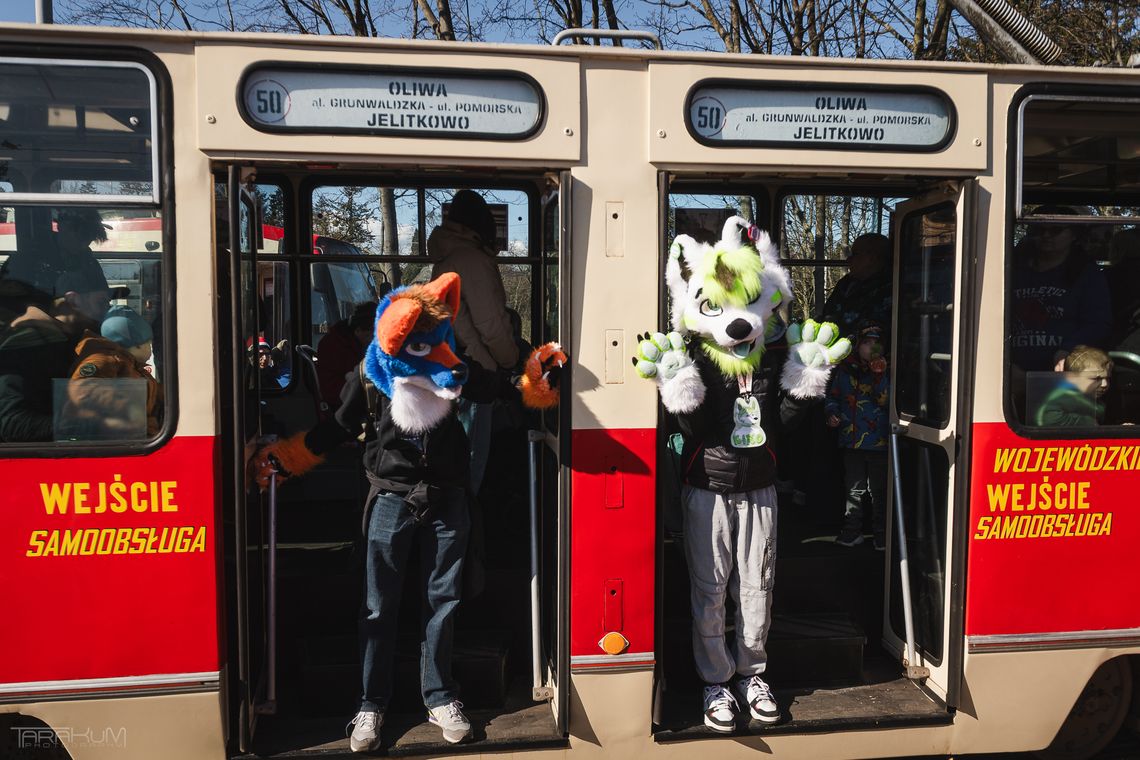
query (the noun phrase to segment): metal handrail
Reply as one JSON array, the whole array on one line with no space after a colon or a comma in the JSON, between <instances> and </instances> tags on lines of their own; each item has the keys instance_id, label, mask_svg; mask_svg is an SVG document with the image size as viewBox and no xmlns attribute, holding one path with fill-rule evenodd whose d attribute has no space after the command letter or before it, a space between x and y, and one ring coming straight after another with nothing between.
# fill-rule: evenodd
<instances>
[{"instance_id":1,"label":"metal handrail","mask_svg":"<svg viewBox=\"0 0 1140 760\"><path fill-rule=\"evenodd\" d=\"M551 46L559 46L565 39L592 38L623 40L627 39L644 41L652 43L657 50L662 50L663 47L658 36L652 32L641 30L608 30L578 27L566 29L558 33L551 42Z\"/></svg>"},{"instance_id":2,"label":"metal handrail","mask_svg":"<svg viewBox=\"0 0 1140 760\"><path fill-rule=\"evenodd\" d=\"M268 492L268 560L267 605L267 651L266 662L267 672L265 700L257 704L256 712L260 714L275 714L277 710L276 699L277 626L277 520L278 516L277 499L277 472L272 472L269 477Z\"/></svg>"},{"instance_id":3,"label":"metal handrail","mask_svg":"<svg viewBox=\"0 0 1140 760\"><path fill-rule=\"evenodd\" d=\"M552 697L551 689L546 689L541 634L541 596L539 570L539 521L540 515L538 489L538 452L540 444L546 439L543 431L529 430L527 436L529 445L530 493L530 564L531 570L530 587L532 664L532 700L537 701L546 701Z\"/></svg>"},{"instance_id":4,"label":"metal handrail","mask_svg":"<svg viewBox=\"0 0 1140 760\"><path fill-rule=\"evenodd\" d=\"M899 472L898 439L899 427L895 426L890 435L891 454L894 465L893 478L895 496L894 508L898 538L898 557L903 604L904 623L906 642L904 658L908 678L916 679L928 676L929 672L924 668L916 666L915 642L905 522L903 511L901 476Z\"/></svg>"}]
</instances>

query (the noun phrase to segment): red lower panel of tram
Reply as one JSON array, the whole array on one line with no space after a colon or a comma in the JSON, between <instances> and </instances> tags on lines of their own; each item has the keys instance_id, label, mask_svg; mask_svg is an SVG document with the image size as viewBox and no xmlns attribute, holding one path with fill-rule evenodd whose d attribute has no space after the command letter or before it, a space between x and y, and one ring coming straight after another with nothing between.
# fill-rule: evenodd
<instances>
[{"instance_id":1,"label":"red lower panel of tram","mask_svg":"<svg viewBox=\"0 0 1140 760\"><path fill-rule=\"evenodd\" d=\"M999 422L974 425L971 477L966 632L971 635L1024 634L1140 628L1140 512L1137 497L1140 476L1140 440L1032 440L1021 437Z\"/></svg>"},{"instance_id":2,"label":"red lower panel of tram","mask_svg":"<svg viewBox=\"0 0 1140 760\"><path fill-rule=\"evenodd\" d=\"M0 534L0 583L6 602L0 634L0 683L116 678L147 675L216 672L219 668L219 653L216 540L220 524L216 508L215 479L218 447L213 437L179 437L147 456L76 459L12 459L0 461L4 526Z\"/></svg>"},{"instance_id":3,"label":"red lower panel of tram","mask_svg":"<svg viewBox=\"0 0 1140 760\"><path fill-rule=\"evenodd\" d=\"M572 435L571 582L571 656L575 658L605 658L618 655L627 655L613 661L629 664L631 656L641 655L651 661L654 645L655 542L656 429L577 429ZM609 652L602 648L601 640L608 634L620 634L629 644L615 647L611 636Z\"/></svg>"}]
</instances>

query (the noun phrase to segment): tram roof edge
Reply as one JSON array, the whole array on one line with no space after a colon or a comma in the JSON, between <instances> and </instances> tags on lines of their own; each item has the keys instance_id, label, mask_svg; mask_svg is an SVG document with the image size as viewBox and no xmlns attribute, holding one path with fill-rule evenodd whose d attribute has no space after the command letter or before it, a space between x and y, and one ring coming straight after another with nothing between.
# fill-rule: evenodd
<instances>
[{"instance_id":1,"label":"tram roof edge","mask_svg":"<svg viewBox=\"0 0 1140 760\"><path fill-rule=\"evenodd\" d=\"M830 57L766 55L707 51L682 51L586 45L567 45L556 47L546 44L459 42L379 37L357 37L345 35L307 35L257 32L187 31L53 24L2 22L0 26L0 43L11 42L27 43L63 37L81 37L95 44L126 44L143 42L204 45L264 45L279 49L283 43L308 48L317 47L446 52L475 52L508 56L519 55L534 57L559 58L644 60L648 62L663 62L738 65L749 63L808 68L828 68L840 63L850 67L874 69L891 68L918 70L997 72L1015 74L1019 72L1047 73L1051 78L1060 74L1096 74L1102 76L1134 77L1138 71L1134 68L979 63L896 59L863 59Z\"/></svg>"}]
</instances>

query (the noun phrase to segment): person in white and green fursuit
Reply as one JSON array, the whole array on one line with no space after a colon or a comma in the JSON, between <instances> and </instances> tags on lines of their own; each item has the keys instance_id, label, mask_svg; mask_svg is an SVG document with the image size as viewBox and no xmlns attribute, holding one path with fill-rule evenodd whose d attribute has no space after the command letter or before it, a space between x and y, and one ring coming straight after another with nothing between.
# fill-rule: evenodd
<instances>
[{"instance_id":1,"label":"person in white and green fursuit","mask_svg":"<svg viewBox=\"0 0 1140 760\"><path fill-rule=\"evenodd\" d=\"M797 401L824 395L831 369L851 351L850 342L839 336L836 325L811 321L787 327L788 353L776 388L776 362L765 352L765 344L778 339L792 298L790 280L768 235L739 216L727 220L720 241L711 246L682 235L672 244L665 274L671 297L673 331L640 336L635 365L640 376L656 380L665 409L676 417L685 442L681 457L686 555L690 574L694 657L704 688L704 724L717 732L732 732L742 708L755 720L772 724L780 720L780 709L762 676L767 666L766 640L770 625L776 549L776 462L767 441L778 425L766 425L765 416L794 414ZM725 593L736 601L735 646L731 652L725 640Z\"/></svg>"}]
</instances>

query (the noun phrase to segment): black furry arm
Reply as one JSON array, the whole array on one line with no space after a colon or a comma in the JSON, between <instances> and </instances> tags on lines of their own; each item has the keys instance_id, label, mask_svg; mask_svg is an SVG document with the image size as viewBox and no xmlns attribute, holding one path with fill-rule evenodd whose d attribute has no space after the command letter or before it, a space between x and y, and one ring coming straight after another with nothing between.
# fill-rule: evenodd
<instances>
[{"instance_id":1,"label":"black furry arm","mask_svg":"<svg viewBox=\"0 0 1140 760\"><path fill-rule=\"evenodd\" d=\"M463 358L468 368L468 377L462 388L461 396L475 403L490 403L498 399L511 400L519 397L519 391L506 373L484 369L479 363L464 357Z\"/></svg>"},{"instance_id":2,"label":"black furry arm","mask_svg":"<svg viewBox=\"0 0 1140 760\"><path fill-rule=\"evenodd\" d=\"M357 367L346 376L346 382L341 393L341 405L333 416L322 421L305 435L305 444L313 453L321 455L358 436L369 419L367 395ZM377 392L378 402L386 402L382 395Z\"/></svg>"}]
</instances>

